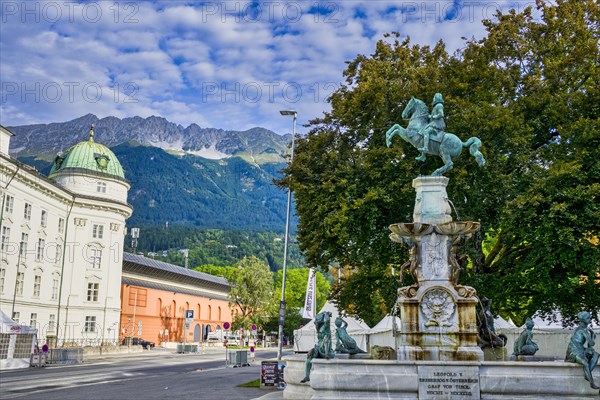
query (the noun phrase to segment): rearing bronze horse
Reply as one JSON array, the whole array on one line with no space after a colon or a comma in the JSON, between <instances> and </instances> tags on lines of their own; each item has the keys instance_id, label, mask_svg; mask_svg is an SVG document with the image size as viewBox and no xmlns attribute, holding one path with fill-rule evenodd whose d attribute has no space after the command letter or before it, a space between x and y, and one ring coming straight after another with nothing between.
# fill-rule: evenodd
<instances>
[{"instance_id":1,"label":"rearing bronze horse","mask_svg":"<svg viewBox=\"0 0 600 400\"><path fill-rule=\"evenodd\" d=\"M481 140L476 137L469 138L466 142L462 142L457 136L452 133L444 132L441 142L431 140L427 153L441 157L445 165L437 169L432 173L432 176L439 176L453 168L453 159L460 155L463 147L469 147L470 154L474 156L479 166L483 166L485 162L483 155L479 150L481 146ZM421 148L423 144L423 136L419 133L423 127L425 127L429 121L429 111L427 105L421 100L412 97L402 113L402 118L406 119L410 118L407 128L403 128L398 124L394 124L386 133L386 143L389 148L391 145L393 136L398 135L417 149Z\"/></svg>"}]
</instances>

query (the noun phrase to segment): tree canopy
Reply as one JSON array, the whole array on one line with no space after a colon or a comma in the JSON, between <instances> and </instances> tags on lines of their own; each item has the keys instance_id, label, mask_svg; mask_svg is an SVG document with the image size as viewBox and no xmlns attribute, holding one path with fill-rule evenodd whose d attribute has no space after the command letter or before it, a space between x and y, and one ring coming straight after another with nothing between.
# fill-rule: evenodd
<instances>
[{"instance_id":1,"label":"tree canopy","mask_svg":"<svg viewBox=\"0 0 600 400\"><path fill-rule=\"evenodd\" d=\"M235 329L244 328L250 326L254 323L261 325L267 317L272 299L273 281L273 277L267 263L253 256L249 257L245 257L235 265L235 272L230 275L229 280L231 285L230 296L230 307L237 309L240 313L235 313L232 327Z\"/></svg>"},{"instance_id":2,"label":"tree canopy","mask_svg":"<svg viewBox=\"0 0 600 400\"><path fill-rule=\"evenodd\" d=\"M278 331L279 315L279 304L281 296L282 270L269 274L269 280L264 268L265 264L255 257L244 259L235 265L226 267L207 264L195 268L195 270L217 276L224 276L231 284L230 296L231 300L230 307L237 307L238 315L234 312L234 329L244 328L249 329L252 324L257 324L261 330L272 331ZM284 333L289 337L293 337L293 330L298 329L304 320L299 311L304 305L309 268L305 268L287 269L285 298L286 302L286 317L284 327ZM319 310L324 304L330 292L330 283L321 272L316 272L316 309Z\"/></svg>"},{"instance_id":3,"label":"tree canopy","mask_svg":"<svg viewBox=\"0 0 600 400\"><path fill-rule=\"evenodd\" d=\"M309 268L300 268L287 270L286 275L286 288L285 292L286 310L286 316L284 326L284 334L289 337L293 337L293 331L300 328L304 320L300 312L304 306L308 279ZM316 312L319 312L325 303L330 292L330 283L321 272L317 271L316 276ZM278 316L278 309L281 298L282 282L283 273L280 269L275 276L275 288L273 294L274 298L272 303L274 307L270 315ZM278 322L278 318L273 318L267 326L268 330L273 331L277 330Z\"/></svg>"},{"instance_id":4,"label":"tree canopy","mask_svg":"<svg viewBox=\"0 0 600 400\"><path fill-rule=\"evenodd\" d=\"M475 287L480 296L494 299L495 310L520 322L538 310L548 313L559 309L568 321L583 308L596 315L600 307L600 258L598 244L600 224L599 9L594 1L556 1L555 5L538 1L536 19L530 7L521 12L498 13L493 20L483 21L488 34L481 40L467 39L463 48L450 56L441 40L434 47L414 45L393 32L378 42L372 56L359 55L347 65L344 84L330 97L331 111L312 121L309 135L296 138L296 156L280 183L294 189L299 218L298 239L310 265L326 270L335 261L351 272L333 291L334 300L345 310L372 324L392 309L396 299L396 288L404 283L388 271L408 259L407 250L388 239L390 223L411 222L415 195L410 183L420 172L416 149L396 138L390 149L385 146L385 133L394 122L406 126L399 115L412 95L429 103L436 92L444 93L447 130L464 139L474 135L482 140L487 165L480 169L466 151L455 161L447 190L456 212L453 219L481 221L481 230L462 250L469 258L469 266L460 280ZM441 159L429 156L420 173L428 173L441 165Z\"/></svg>"}]
</instances>

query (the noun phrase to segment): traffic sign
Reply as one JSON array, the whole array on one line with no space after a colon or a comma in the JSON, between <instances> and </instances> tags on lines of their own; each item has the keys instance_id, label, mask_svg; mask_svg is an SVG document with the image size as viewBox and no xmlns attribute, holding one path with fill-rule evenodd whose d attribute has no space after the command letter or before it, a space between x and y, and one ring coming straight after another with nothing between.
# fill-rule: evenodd
<instances>
[{"instance_id":1,"label":"traffic sign","mask_svg":"<svg viewBox=\"0 0 600 400\"><path fill-rule=\"evenodd\" d=\"M227 330L230 328L230 324L229 322L225 322L223 325L224 329Z\"/></svg>"},{"instance_id":2,"label":"traffic sign","mask_svg":"<svg viewBox=\"0 0 600 400\"><path fill-rule=\"evenodd\" d=\"M284 325L285 317L285 312L286 302L284 301L280 301L279 316L279 325L283 326Z\"/></svg>"},{"instance_id":3,"label":"traffic sign","mask_svg":"<svg viewBox=\"0 0 600 400\"><path fill-rule=\"evenodd\" d=\"M185 329L188 329L193 321L193 317L194 313L193 310L186 310L185 313Z\"/></svg>"},{"instance_id":4,"label":"traffic sign","mask_svg":"<svg viewBox=\"0 0 600 400\"><path fill-rule=\"evenodd\" d=\"M252 326L252 330L255 331L257 330L257 328L256 324L253 324Z\"/></svg>"}]
</instances>

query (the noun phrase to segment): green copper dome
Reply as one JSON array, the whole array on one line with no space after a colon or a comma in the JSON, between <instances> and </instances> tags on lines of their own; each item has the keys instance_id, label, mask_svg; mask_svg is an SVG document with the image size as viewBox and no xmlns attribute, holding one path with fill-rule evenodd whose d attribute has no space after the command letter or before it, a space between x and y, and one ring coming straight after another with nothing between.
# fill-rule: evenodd
<instances>
[{"instance_id":1,"label":"green copper dome","mask_svg":"<svg viewBox=\"0 0 600 400\"><path fill-rule=\"evenodd\" d=\"M120 163L112 151L104 145L94 142L94 129L92 125L90 132L90 140L78 143L70 148L63 154L59 153L56 158L49 174L49 178L53 178L63 172L90 173L95 175L116 178L121 180L125 180L124 172Z\"/></svg>"}]
</instances>

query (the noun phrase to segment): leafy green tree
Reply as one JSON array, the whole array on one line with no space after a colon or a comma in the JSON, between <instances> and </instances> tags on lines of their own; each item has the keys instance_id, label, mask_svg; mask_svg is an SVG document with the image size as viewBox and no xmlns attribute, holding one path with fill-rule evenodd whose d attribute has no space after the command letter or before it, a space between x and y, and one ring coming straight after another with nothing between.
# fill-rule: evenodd
<instances>
[{"instance_id":1,"label":"leafy green tree","mask_svg":"<svg viewBox=\"0 0 600 400\"><path fill-rule=\"evenodd\" d=\"M299 309L304 307L306 292L309 270L309 268L287 269L286 276L286 283L285 300L287 305ZM317 297L316 307L317 311L324 305L329 294L330 288L330 284L321 272L317 271L316 276L316 299ZM273 294L278 303L281 298L281 294L283 271L281 270L276 274Z\"/></svg>"},{"instance_id":2,"label":"leafy green tree","mask_svg":"<svg viewBox=\"0 0 600 400\"><path fill-rule=\"evenodd\" d=\"M231 286L230 294L230 308L240 311L234 315L232 329L246 328L253 324L262 325L271 308L273 288L273 277L266 262L262 261L254 256L250 256L243 259L235 265L236 272L231 276L230 282Z\"/></svg>"},{"instance_id":3,"label":"leafy green tree","mask_svg":"<svg viewBox=\"0 0 600 400\"><path fill-rule=\"evenodd\" d=\"M286 309L286 317L284 325L284 334L289 337L293 337L293 331L299 328L304 321L299 311L304 307L309 270L308 268L288 269L286 275L286 289L285 293ZM279 303L281 299L282 277L284 276L281 269L276 275L273 293L273 307L270 313L270 317L266 326L266 330L271 331L277 331L279 322ZM330 283L321 272L317 271L316 278L316 307L317 313L326 301L330 291Z\"/></svg>"},{"instance_id":4,"label":"leafy green tree","mask_svg":"<svg viewBox=\"0 0 600 400\"><path fill-rule=\"evenodd\" d=\"M594 1L557 1L554 5L538 1L539 18L533 18L531 8L520 12L498 13L493 20L485 21L487 36L480 40L468 40L461 50L450 56L441 41L432 47L414 45L393 33L378 42L372 56L359 55L345 70L345 84L331 96L331 112L311 122L311 130L306 137L297 138L296 157L279 184L294 189L299 218L299 242L310 266L324 266L337 261L351 272L332 292L335 301L345 310L372 324L392 309L396 298L395 291L400 282L388 271L408 259L407 250L389 240L388 224L411 221L415 195L410 183L418 173L417 150L397 137L390 149L385 146L385 132L393 123L401 122L400 113L412 95L429 102L436 92L444 93L447 129L464 139L473 135L482 138L487 165L480 169L467 153L456 159L447 193L455 206L455 219L480 221L483 228L462 251L469 256L469 267L463 274L463 282L474 286L480 295L495 299L494 308L519 322L536 311L561 310L567 319L583 308L596 313L600 308L600 257L597 239L600 235L600 100L598 72L599 9ZM420 173L429 173L440 165L439 158L429 156Z\"/></svg>"}]
</instances>

